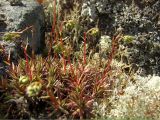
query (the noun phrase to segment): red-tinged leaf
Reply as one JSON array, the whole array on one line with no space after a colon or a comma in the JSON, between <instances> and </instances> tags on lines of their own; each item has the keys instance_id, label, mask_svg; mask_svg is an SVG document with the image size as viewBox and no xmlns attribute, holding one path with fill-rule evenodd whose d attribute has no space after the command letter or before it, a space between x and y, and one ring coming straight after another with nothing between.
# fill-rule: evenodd
<instances>
[{"instance_id":1,"label":"red-tinged leaf","mask_svg":"<svg viewBox=\"0 0 160 120\"><path fill-rule=\"evenodd\" d=\"M72 116L76 117L74 116L80 116L80 109L78 109L72 113Z\"/></svg>"},{"instance_id":2,"label":"red-tinged leaf","mask_svg":"<svg viewBox=\"0 0 160 120\"><path fill-rule=\"evenodd\" d=\"M84 34L84 47L83 56L83 60L85 66L86 63L86 31Z\"/></svg>"},{"instance_id":3,"label":"red-tinged leaf","mask_svg":"<svg viewBox=\"0 0 160 120\"><path fill-rule=\"evenodd\" d=\"M43 0L37 0L38 3L41 4L45 1Z\"/></svg>"},{"instance_id":4,"label":"red-tinged leaf","mask_svg":"<svg viewBox=\"0 0 160 120\"><path fill-rule=\"evenodd\" d=\"M26 72L28 75L31 81L32 79L32 74L29 63L27 51L28 43L24 49L24 53L26 61Z\"/></svg>"},{"instance_id":5,"label":"red-tinged leaf","mask_svg":"<svg viewBox=\"0 0 160 120\"><path fill-rule=\"evenodd\" d=\"M2 79L1 81L0 79L0 88L5 89L7 88L7 80L6 79Z\"/></svg>"},{"instance_id":6,"label":"red-tinged leaf","mask_svg":"<svg viewBox=\"0 0 160 120\"><path fill-rule=\"evenodd\" d=\"M10 62L6 61L3 61L5 64L10 65Z\"/></svg>"},{"instance_id":7,"label":"red-tinged leaf","mask_svg":"<svg viewBox=\"0 0 160 120\"><path fill-rule=\"evenodd\" d=\"M77 103L73 102L75 101L70 101L72 102L66 104L67 107L69 108L73 108L77 107Z\"/></svg>"},{"instance_id":8,"label":"red-tinged leaf","mask_svg":"<svg viewBox=\"0 0 160 120\"><path fill-rule=\"evenodd\" d=\"M95 99L93 99L89 100L86 104L86 105L88 108L92 107L94 100Z\"/></svg>"},{"instance_id":9,"label":"red-tinged leaf","mask_svg":"<svg viewBox=\"0 0 160 120\"><path fill-rule=\"evenodd\" d=\"M53 108L54 106L56 110L59 108L59 104L56 99L52 93L50 89L47 89L48 96L49 96L51 101L53 105Z\"/></svg>"}]
</instances>

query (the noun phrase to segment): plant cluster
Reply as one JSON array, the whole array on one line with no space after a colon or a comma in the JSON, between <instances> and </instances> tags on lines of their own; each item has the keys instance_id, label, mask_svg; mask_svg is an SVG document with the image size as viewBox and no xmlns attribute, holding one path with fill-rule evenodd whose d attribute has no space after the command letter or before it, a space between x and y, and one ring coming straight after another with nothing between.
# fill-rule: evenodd
<instances>
[{"instance_id":1,"label":"plant cluster","mask_svg":"<svg viewBox=\"0 0 160 120\"><path fill-rule=\"evenodd\" d=\"M48 24L51 24L51 31L46 31L46 46L41 55L37 55L28 52L28 44L21 44L24 56L15 63L10 59L10 55L6 55L3 47L0 45L0 56L3 56L4 63L8 65L8 71L9 77L0 77L0 114L0 118L29 119L49 119L47 118L56 119L81 119L102 118L109 119L116 118L114 119L122 118L131 119L128 117L138 117L143 114L149 117L158 118L156 109L159 109L159 104L158 100L159 94L156 92L145 91L145 87L141 89L139 84L134 77L136 77L132 70L132 66L124 60L129 53L126 49L126 46L131 44L134 40L134 36L118 34L119 35L111 37L107 36L101 36L99 28L97 26L88 28L84 25L88 18L81 18L79 15L80 12L79 7L75 2L73 4L77 6L71 11L69 11L70 15L66 12L66 16L61 16L62 10L64 3L58 0L51 1L36 0L41 4L47 4L49 5L45 8L47 17L50 17ZM20 36L16 33L6 34L4 36L4 40L8 41L17 40ZM24 31L30 29L31 26L20 32L20 34ZM143 109L139 109L140 105L144 105ZM145 103L144 99L149 100ZM100 39L99 44L98 44L99 37ZM150 99L153 97L154 95L154 99ZM157 87L158 91L159 87Z\"/></svg>"},{"instance_id":2,"label":"plant cluster","mask_svg":"<svg viewBox=\"0 0 160 120\"><path fill-rule=\"evenodd\" d=\"M42 55L29 57L26 51L27 49L27 45L24 49L25 59L19 59L18 64L10 63L10 67L9 71L10 77L10 81L8 81L7 89L5 95L6 103L6 107L8 104L11 108L8 109L6 114L8 118L15 118L14 114L18 112L16 118L24 118L27 116L38 117L38 114L40 114L42 109L39 108L43 102L44 106L43 106L45 110L50 111L47 115L42 117L53 118L57 118L63 116L70 118L79 118L81 119L94 117L93 107L93 103L99 99L110 96L109 92L112 88L112 85L107 77L108 72L110 71L110 65L112 60L115 53L115 48L114 44L120 39L120 36L113 39L112 50L108 61L106 66L92 66L92 64L88 64L88 60L89 61L93 59L87 60L85 45L85 41L84 43L83 60L77 62L71 59L71 55L65 56L64 54L62 41L55 43L54 47L50 48L52 52L53 50L53 54L49 51L47 58L40 56ZM14 106L21 107L16 109L10 109ZM35 104L35 107L31 108L30 104ZM87 36L84 33L84 42Z\"/></svg>"},{"instance_id":3,"label":"plant cluster","mask_svg":"<svg viewBox=\"0 0 160 120\"><path fill-rule=\"evenodd\" d=\"M67 17L65 21L60 21L57 11L56 12L57 5L55 0L54 5L53 18L54 18L51 31L50 33L45 33L48 35L46 39L46 43L48 47L45 49L44 54L40 55L28 54L27 51L28 45L22 47L24 54L24 58L19 59L16 64L11 61L8 62L9 68L8 70L9 78L2 80L8 83L0 85L7 89L5 89L5 94L3 94L3 100L4 106L1 106L1 110L3 110L5 114L5 118L59 118L63 117L68 118L77 118L82 119L95 117L95 113L93 109L93 104L100 99L111 96L111 90L113 85L108 78L108 74L111 69L111 63L117 48L118 42L121 38L121 35L113 37L113 40L109 57L104 63L98 64L95 67L92 63L92 58L87 56L90 51L87 46L92 44L91 39L95 37L99 34L99 28L93 28L85 32L80 24L80 18L76 19L78 16L78 10L74 16L76 17ZM6 39L12 39L10 35L5 36Z\"/></svg>"}]
</instances>

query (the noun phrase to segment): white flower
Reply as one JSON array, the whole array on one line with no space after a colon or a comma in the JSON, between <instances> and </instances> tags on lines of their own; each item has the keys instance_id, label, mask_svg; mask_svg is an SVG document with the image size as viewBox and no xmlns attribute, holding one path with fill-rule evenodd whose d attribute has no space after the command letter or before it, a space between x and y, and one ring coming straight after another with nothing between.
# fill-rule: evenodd
<instances>
[{"instance_id":1,"label":"white flower","mask_svg":"<svg viewBox=\"0 0 160 120\"><path fill-rule=\"evenodd\" d=\"M34 82L32 83L28 86L26 91L27 91L28 96L30 97L38 95L42 87L42 84L39 82Z\"/></svg>"}]
</instances>

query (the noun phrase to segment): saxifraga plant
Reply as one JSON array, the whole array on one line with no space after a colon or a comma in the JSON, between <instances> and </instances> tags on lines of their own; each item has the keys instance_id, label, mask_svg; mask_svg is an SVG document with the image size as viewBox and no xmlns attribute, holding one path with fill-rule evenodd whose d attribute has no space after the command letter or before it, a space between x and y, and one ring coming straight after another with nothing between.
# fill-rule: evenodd
<instances>
[{"instance_id":1,"label":"saxifraga plant","mask_svg":"<svg viewBox=\"0 0 160 120\"><path fill-rule=\"evenodd\" d=\"M111 86L115 83L111 83L107 76L111 70L111 64L115 54L118 45L118 41L121 39L121 35L114 37L112 41L112 49L107 62L106 66L102 67L98 65L96 66L89 65L89 61L86 55L86 48L87 38L86 33L84 33L83 42L84 43L83 56L79 62L74 61L72 54L73 52L73 45L69 44L70 48L68 54L65 54L69 47L66 47L68 44L64 42L63 37L63 22L59 22L61 25L58 24L56 20L57 16L54 11L54 16L55 20L53 22L50 41L48 43L49 48L48 55L45 59L41 56L30 57L27 53L27 44L24 50L25 59L20 59L17 65L11 62L9 71L10 79L8 86L7 84L6 100L5 105L10 107L3 113L6 113L6 118L32 118L30 117L39 118L61 118L61 116L68 118L76 119L81 119L90 118L94 117L93 107L93 103L100 99L104 97L109 97L110 94L108 92L113 87ZM13 109L14 106L17 109ZM54 1L56 6L56 0L55 1Z\"/></svg>"},{"instance_id":2,"label":"saxifraga plant","mask_svg":"<svg viewBox=\"0 0 160 120\"><path fill-rule=\"evenodd\" d=\"M91 66L87 63L85 53L85 48L84 51L84 58L82 62L77 63L71 60L69 56L67 60L65 58L59 57L56 58L52 57L43 58L42 56L37 56L34 58L29 58L26 53L26 49L24 49L25 59L21 59L17 65L11 64L11 68L9 71L10 77L10 83L8 87L8 93L7 93L10 97L6 103L6 104L11 105L16 104L17 108L17 112L15 109L8 109L7 115L14 119L13 113L19 112L19 116L16 117L22 117L31 116L38 117L39 113L47 114L43 112L45 111L41 111L41 104L44 104L43 109L50 112L47 117L54 118L58 118L61 116L65 116L68 118L79 118L81 119L94 117L93 108L93 103L98 99L102 98L108 94L107 92L112 88L112 84L110 82L107 78L107 74L111 69L110 68L111 62L116 51L115 45L120 38L120 36L113 39L112 50L108 62L104 71L96 66ZM66 64L64 64L64 59L66 60ZM84 41L87 39L84 36ZM33 108L30 107L35 104ZM9 94L10 91L13 94ZM84 44L85 47L85 41ZM18 105L21 104L21 106Z\"/></svg>"}]
</instances>

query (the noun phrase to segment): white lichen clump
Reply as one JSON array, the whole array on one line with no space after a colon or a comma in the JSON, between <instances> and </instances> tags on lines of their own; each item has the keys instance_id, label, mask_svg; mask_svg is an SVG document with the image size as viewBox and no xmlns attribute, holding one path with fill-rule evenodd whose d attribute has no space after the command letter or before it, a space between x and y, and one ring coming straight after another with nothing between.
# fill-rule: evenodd
<instances>
[{"instance_id":1,"label":"white lichen clump","mask_svg":"<svg viewBox=\"0 0 160 120\"><path fill-rule=\"evenodd\" d=\"M98 105L96 105L97 110L96 112L102 116L100 117L115 118L113 119L119 118L117 119L123 118L121 119L129 117L130 118L152 118L157 120L160 119L160 77L158 76L153 75L153 76L150 75L146 77L138 76L140 75L134 75L133 78L135 82L134 83L129 80L130 79L124 78L128 80L128 82L122 93L120 94L118 91L119 88L115 87L114 93L112 97L107 99L106 103L105 100L102 102L98 103ZM112 104L111 110L109 107L108 109L108 104ZM116 81L121 81L118 77Z\"/></svg>"},{"instance_id":2,"label":"white lichen clump","mask_svg":"<svg viewBox=\"0 0 160 120\"><path fill-rule=\"evenodd\" d=\"M124 94L122 95L117 95L116 98L118 99L113 101L114 107L114 109L112 109L109 116L112 117L117 117L117 118L129 116L132 117L152 117L158 119L160 118L160 81L160 77L158 76L153 76L143 77L139 76L135 79L138 81L134 84L131 84L127 87L124 90Z\"/></svg>"},{"instance_id":3,"label":"white lichen clump","mask_svg":"<svg viewBox=\"0 0 160 120\"><path fill-rule=\"evenodd\" d=\"M101 36L100 43L99 42L101 50L102 52L106 52L110 49L111 45L111 40L110 36L104 35L106 36Z\"/></svg>"}]
</instances>

